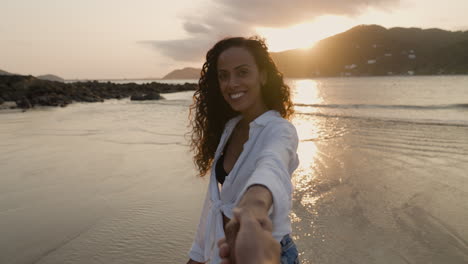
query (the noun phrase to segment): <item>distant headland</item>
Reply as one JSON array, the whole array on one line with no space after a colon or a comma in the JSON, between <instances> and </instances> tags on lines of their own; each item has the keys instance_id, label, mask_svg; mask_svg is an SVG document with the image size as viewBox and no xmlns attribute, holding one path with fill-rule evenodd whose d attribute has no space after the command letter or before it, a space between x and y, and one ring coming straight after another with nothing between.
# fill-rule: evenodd
<instances>
[{"instance_id":1,"label":"distant headland","mask_svg":"<svg viewBox=\"0 0 468 264\"><path fill-rule=\"evenodd\" d=\"M174 70L167 74L162 78L163 80L182 79L199 79L200 75L201 69L196 68L186 67L186 68Z\"/></svg>"}]
</instances>

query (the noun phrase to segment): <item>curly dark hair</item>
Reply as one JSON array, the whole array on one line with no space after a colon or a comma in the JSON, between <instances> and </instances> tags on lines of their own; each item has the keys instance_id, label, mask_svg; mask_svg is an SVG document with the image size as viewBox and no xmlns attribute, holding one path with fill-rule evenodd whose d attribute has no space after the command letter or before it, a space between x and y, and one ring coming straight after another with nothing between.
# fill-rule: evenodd
<instances>
[{"instance_id":1,"label":"curly dark hair","mask_svg":"<svg viewBox=\"0 0 468 264\"><path fill-rule=\"evenodd\" d=\"M246 38L240 37L234 37L232 38L225 38L218 42L207 52L206 61L203 65L198 87L193 96L194 102L191 106L189 116L191 128L191 150L195 153L194 160L196 166L201 177L205 176L212 164L215 152L225 125L228 120L238 115L223 98L219 86L217 68L218 58L222 52L232 47L243 47L253 56L259 70L266 72L267 78L265 83L261 88L261 94L264 102L268 109L278 111L283 118L289 119L294 111L292 102L290 98L290 88L284 82L282 73L277 68L269 53L266 45L264 39L257 37Z\"/></svg>"}]
</instances>

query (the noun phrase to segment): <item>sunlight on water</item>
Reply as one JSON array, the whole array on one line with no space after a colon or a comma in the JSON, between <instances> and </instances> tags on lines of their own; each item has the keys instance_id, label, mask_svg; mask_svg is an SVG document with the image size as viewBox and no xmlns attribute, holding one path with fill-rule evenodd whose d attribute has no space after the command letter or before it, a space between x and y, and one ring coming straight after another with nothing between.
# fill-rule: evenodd
<instances>
[{"instance_id":1,"label":"sunlight on water","mask_svg":"<svg viewBox=\"0 0 468 264\"><path fill-rule=\"evenodd\" d=\"M291 80L290 85L293 89L292 99L295 104L319 104L323 102L323 98L321 97L319 88L320 84L317 80L305 79L303 80Z\"/></svg>"},{"instance_id":2,"label":"sunlight on water","mask_svg":"<svg viewBox=\"0 0 468 264\"><path fill-rule=\"evenodd\" d=\"M314 206L320 198L319 196L314 196L311 188L314 184L311 184L316 176L314 168L315 167L318 150L315 142L320 136L318 121L317 119L302 115L297 115L293 121L298 133L300 143L298 147L298 154L300 162L299 166L293 176L293 183L295 187L295 192L302 195L295 196L300 200L301 204L310 211L314 211ZM299 222L302 220L299 216L291 214L291 218L293 222Z\"/></svg>"},{"instance_id":3,"label":"sunlight on water","mask_svg":"<svg viewBox=\"0 0 468 264\"><path fill-rule=\"evenodd\" d=\"M294 178L297 190L302 191L308 184L304 182L310 182L310 177L313 177L313 169L317 153L317 149L316 145L314 141L320 136L317 127L317 120L306 116L296 116L293 122L296 127L300 143L298 146L298 154L300 162L295 174L297 176Z\"/></svg>"},{"instance_id":4,"label":"sunlight on water","mask_svg":"<svg viewBox=\"0 0 468 264\"><path fill-rule=\"evenodd\" d=\"M305 191L310 185L311 180L314 176L314 172L313 170L315 162L315 158L317 153L317 148L314 142L301 142L298 148L298 153L300 161L300 164L298 168L295 173L294 181L296 190L299 191Z\"/></svg>"}]
</instances>

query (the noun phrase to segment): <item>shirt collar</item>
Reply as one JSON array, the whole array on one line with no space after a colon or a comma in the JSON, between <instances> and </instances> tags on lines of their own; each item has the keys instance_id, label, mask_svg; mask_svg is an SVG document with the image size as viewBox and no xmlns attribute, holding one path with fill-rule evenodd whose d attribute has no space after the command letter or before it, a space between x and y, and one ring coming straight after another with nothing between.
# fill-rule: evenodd
<instances>
[{"instance_id":1,"label":"shirt collar","mask_svg":"<svg viewBox=\"0 0 468 264\"><path fill-rule=\"evenodd\" d=\"M281 116L278 111L274 110L270 110L265 112L259 116L249 124L250 128L252 126L264 126L268 123L273 119L276 118L281 117ZM242 117L243 116L239 115L230 120L228 127L229 127L229 130L232 130L242 118Z\"/></svg>"},{"instance_id":2,"label":"shirt collar","mask_svg":"<svg viewBox=\"0 0 468 264\"><path fill-rule=\"evenodd\" d=\"M250 123L251 127L253 125L265 126L268 123L273 119L280 117L282 116L275 110L270 110L268 111L267 111L258 117Z\"/></svg>"}]
</instances>

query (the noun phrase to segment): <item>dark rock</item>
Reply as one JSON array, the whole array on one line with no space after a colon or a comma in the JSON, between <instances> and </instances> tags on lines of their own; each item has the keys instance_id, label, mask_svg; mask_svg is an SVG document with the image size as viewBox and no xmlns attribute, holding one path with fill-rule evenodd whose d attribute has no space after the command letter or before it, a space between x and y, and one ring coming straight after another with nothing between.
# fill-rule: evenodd
<instances>
[{"instance_id":1,"label":"dark rock","mask_svg":"<svg viewBox=\"0 0 468 264\"><path fill-rule=\"evenodd\" d=\"M146 100L144 99L145 95L141 94L135 94L131 96L130 99L133 100L139 101L140 100Z\"/></svg>"},{"instance_id":2,"label":"dark rock","mask_svg":"<svg viewBox=\"0 0 468 264\"><path fill-rule=\"evenodd\" d=\"M160 94L156 92L151 92L153 93L150 93L145 96L145 100L157 100L161 99L161 98Z\"/></svg>"},{"instance_id":3,"label":"dark rock","mask_svg":"<svg viewBox=\"0 0 468 264\"><path fill-rule=\"evenodd\" d=\"M136 94L132 95L130 99L133 100L138 100L136 101L145 100L157 100L161 99L161 97L159 93L155 92L150 92L152 93L144 94Z\"/></svg>"},{"instance_id":4,"label":"dark rock","mask_svg":"<svg viewBox=\"0 0 468 264\"><path fill-rule=\"evenodd\" d=\"M68 97L64 95L52 93L52 94L38 96L36 97L32 97L31 101L32 105L54 106L65 106L72 102L72 100Z\"/></svg>"},{"instance_id":5,"label":"dark rock","mask_svg":"<svg viewBox=\"0 0 468 264\"><path fill-rule=\"evenodd\" d=\"M22 97L20 100L16 101L17 107L21 108L26 109L32 108L32 104L30 102L26 97Z\"/></svg>"},{"instance_id":6,"label":"dark rock","mask_svg":"<svg viewBox=\"0 0 468 264\"><path fill-rule=\"evenodd\" d=\"M3 98L1 96L0 98L0 104L3 104L4 102Z\"/></svg>"},{"instance_id":7,"label":"dark rock","mask_svg":"<svg viewBox=\"0 0 468 264\"><path fill-rule=\"evenodd\" d=\"M130 97L133 100L156 100L163 99L159 93L165 93L194 90L197 85L187 83L179 85L152 82L143 84L128 83L124 84L107 83L103 83L95 81L70 83L63 83L38 79L32 76L27 76L13 75L11 76L0 76L0 97L5 101L13 101L17 102L18 107L27 109L36 105L53 106L65 106L73 102L102 102L106 99L118 99Z\"/></svg>"}]
</instances>

